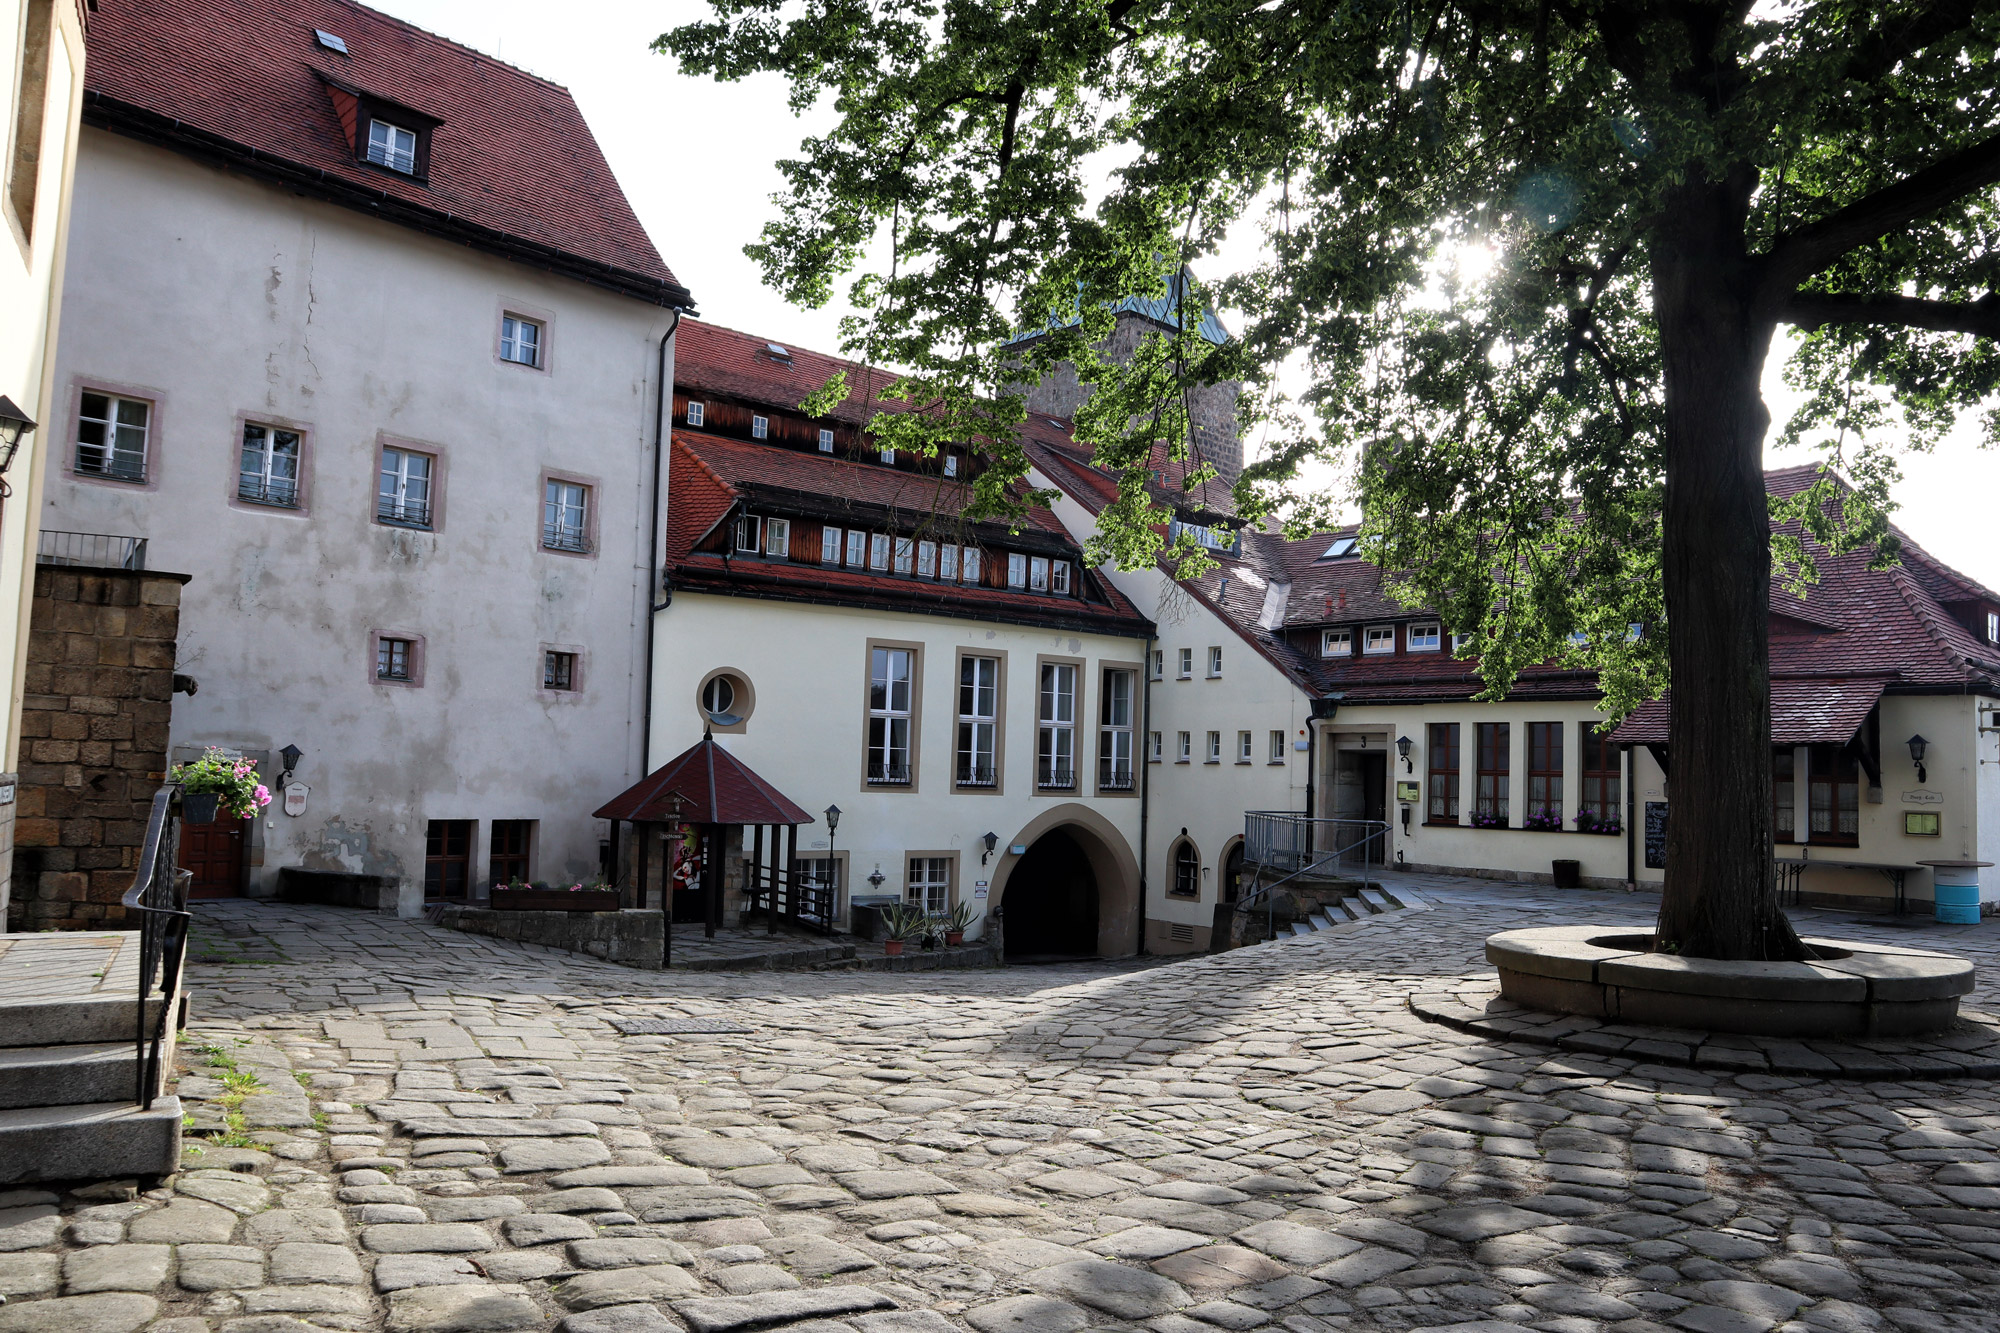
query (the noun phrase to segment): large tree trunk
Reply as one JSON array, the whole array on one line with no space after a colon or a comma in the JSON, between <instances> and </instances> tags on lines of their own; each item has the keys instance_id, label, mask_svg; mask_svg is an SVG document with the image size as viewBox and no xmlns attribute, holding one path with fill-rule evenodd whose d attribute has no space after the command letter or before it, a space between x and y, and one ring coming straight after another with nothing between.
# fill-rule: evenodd
<instances>
[{"instance_id":1,"label":"large tree trunk","mask_svg":"<svg viewBox=\"0 0 2000 1333\"><path fill-rule=\"evenodd\" d=\"M1743 253L1744 211L1750 180L1691 181L1674 194L1665 211L1653 251L1654 302L1661 337L1666 420L1663 578L1671 677L1666 868L1657 946L1687 955L1726 959L1797 959L1803 950L1777 902L1772 859L1772 774L1768 643L1769 531L1761 448L1770 420L1758 386L1775 323L1751 304L1757 287Z\"/></svg>"}]
</instances>

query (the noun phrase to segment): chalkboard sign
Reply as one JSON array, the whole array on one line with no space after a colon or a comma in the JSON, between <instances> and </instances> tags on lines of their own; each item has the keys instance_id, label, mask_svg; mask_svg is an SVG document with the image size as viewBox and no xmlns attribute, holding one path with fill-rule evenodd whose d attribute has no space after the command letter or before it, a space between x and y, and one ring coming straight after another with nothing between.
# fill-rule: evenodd
<instances>
[{"instance_id":1,"label":"chalkboard sign","mask_svg":"<svg viewBox=\"0 0 2000 1333\"><path fill-rule=\"evenodd\" d=\"M1666 829L1669 803L1649 801L1645 803L1645 867L1653 869L1664 869L1666 865Z\"/></svg>"}]
</instances>

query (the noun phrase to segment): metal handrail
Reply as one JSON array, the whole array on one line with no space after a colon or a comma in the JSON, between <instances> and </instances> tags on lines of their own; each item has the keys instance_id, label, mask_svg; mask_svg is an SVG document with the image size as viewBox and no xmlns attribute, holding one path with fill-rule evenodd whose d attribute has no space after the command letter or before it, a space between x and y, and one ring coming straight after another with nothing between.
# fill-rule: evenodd
<instances>
[{"instance_id":1,"label":"metal handrail","mask_svg":"<svg viewBox=\"0 0 2000 1333\"><path fill-rule=\"evenodd\" d=\"M825 936L835 933L838 927L838 887L810 873L803 873L777 864L750 868L750 881L744 892L746 915L762 912L769 932L774 934L779 916Z\"/></svg>"},{"instance_id":2,"label":"metal handrail","mask_svg":"<svg viewBox=\"0 0 2000 1333\"><path fill-rule=\"evenodd\" d=\"M39 534L36 559L37 564L142 571L146 568L147 539L141 537L44 529Z\"/></svg>"},{"instance_id":3,"label":"metal handrail","mask_svg":"<svg viewBox=\"0 0 2000 1333\"><path fill-rule=\"evenodd\" d=\"M1304 864L1268 884L1262 884L1236 901L1235 910L1242 913L1251 910L1259 899L1264 900L1267 912L1267 937L1274 937L1275 890L1328 864L1338 865L1342 858L1359 849L1366 849L1387 837L1389 829L1388 821L1349 819L1322 820L1289 812L1246 812L1246 845L1253 842L1254 820L1284 820L1311 825L1322 823L1360 827L1366 830L1360 837ZM1261 865L1274 864L1269 858L1271 848L1267 839L1259 855L1252 855L1246 846L1246 861ZM1364 850L1360 859L1363 889L1372 887L1367 854ZM1285 849L1294 857L1312 856L1310 849Z\"/></svg>"},{"instance_id":4,"label":"metal handrail","mask_svg":"<svg viewBox=\"0 0 2000 1333\"><path fill-rule=\"evenodd\" d=\"M152 800L144 844L132 887L120 899L128 913L136 916L139 924L140 952L135 1041L138 1082L134 1095L141 1109L150 1109L159 1083L162 1048L175 1005L191 915L186 909L187 886L193 875L176 866L179 821L171 809L179 787L174 783L157 790ZM146 1005L157 973L162 1005L157 1020L149 1024Z\"/></svg>"}]
</instances>

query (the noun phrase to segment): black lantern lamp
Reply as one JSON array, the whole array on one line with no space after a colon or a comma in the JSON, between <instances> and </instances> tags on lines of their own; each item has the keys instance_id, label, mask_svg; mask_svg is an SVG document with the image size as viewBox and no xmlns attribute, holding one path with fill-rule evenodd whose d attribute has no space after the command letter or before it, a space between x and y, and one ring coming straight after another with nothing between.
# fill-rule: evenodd
<instances>
[{"instance_id":1,"label":"black lantern lamp","mask_svg":"<svg viewBox=\"0 0 2000 1333\"><path fill-rule=\"evenodd\" d=\"M36 429L37 423L31 418L8 397L0 394L0 473L5 473L11 465L14 456L24 438Z\"/></svg>"},{"instance_id":2,"label":"black lantern lamp","mask_svg":"<svg viewBox=\"0 0 2000 1333\"><path fill-rule=\"evenodd\" d=\"M1406 734L1396 739L1396 748L1399 755L1406 764L1406 770L1413 773L1414 769L1410 756L1413 742Z\"/></svg>"},{"instance_id":3,"label":"black lantern lamp","mask_svg":"<svg viewBox=\"0 0 2000 1333\"><path fill-rule=\"evenodd\" d=\"M981 838L984 848L982 855L982 866L987 863L997 844L998 837L996 833L990 831Z\"/></svg>"},{"instance_id":4,"label":"black lantern lamp","mask_svg":"<svg viewBox=\"0 0 2000 1333\"><path fill-rule=\"evenodd\" d=\"M1925 760L1928 742L1921 734L1914 734L1907 742L1914 765L1917 769L1917 780L1920 785L1926 783L1927 779Z\"/></svg>"},{"instance_id":5,"label":"black lantern lamp","mask_svg":"<svg viewBox=\"0 0 2000 1333\"><path fill-rule=\"evenodd\" d=\"M836 832L842 812L837 805L830 805L824 812L830 836Z\"/></svg>"},{"instance_id":6,"label":"black lantern lamp","mask_svg":"<svg viewBox=\"0 0 2000 1333\"><path fill-rule=\"evenodd\" d=\"M289 743L278 752L283 768L278 784L282 788L289 780L303 756L303 752L294 744Z\"/></svg>"}]
</instances>

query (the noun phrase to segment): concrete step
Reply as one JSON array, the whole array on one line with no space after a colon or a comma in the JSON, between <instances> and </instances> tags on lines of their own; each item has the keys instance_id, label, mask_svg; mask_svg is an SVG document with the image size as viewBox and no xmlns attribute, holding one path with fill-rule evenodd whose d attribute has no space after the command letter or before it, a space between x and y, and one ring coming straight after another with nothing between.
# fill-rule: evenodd
<instances>
[{"instance_id":1,"label":"concrete step","mask_svg":"<svg viewBox=\"0 0 2000 1333\"><path fill-rule=\"evenodd\" d=\"M134 1041L0 1048L0 1110L113 1102L135 1098L138 1061ZM164 1044L161 1065L170 1067L173 1054L171 1039Z\"/></svg>"},{"instance_id":2,"label":"concrete step","mask_svg":"<svg viewBox=\"0 0 2000 1333\"><path fill-rule=\"evenodd\" d=\"M1345 923L1360 919L1366 913L1358 912L1348 900L1343 900L1329 908L1329 915L1333 916L1335 920Z\"/></svg>"},{"instance_id":3,"label":"concrete step","mask_svg":"<svg viewBox=\"0 0 2000 1333\"><path fill-rule=\"evenodd\" d=\"M1393 887L1385 885L1382 891L1385 897L1394 905L1406 910L1430 910L1433 905L1406 887Z\"/></svg>"},{"instance_id":4,"label":"concrete step","mask_svg":"<svg viewBox=\"0 0 2000 1333\"><path fill-rule=\"evenodd\" d=\"M1306 921L1295 920L1288 925L1291 936L1297 937L1309 935L1317 932L1317 927Z\"/></svg>"},{"instance_id":5,"label":"concrete step","mask_svg":"<svg viewBox=\"0 0 2000 1333\"><path fill-rule=\"evenodd\" d=\"M183 1109L177 1096L158 1097L150 1109L141 1111L135 1102L121 1101L0 1111L0 1185L42 1181L90 1180L163 1176L178 1170Z\"/></svg>"},{"instance_id":6,"label":"concrete step","mask_svg":"<svg viewBox=\"0 0 2000 1333\"><path fill-rule=\"evenodd\" d=\"M137 1001L133 995L90 995L0 1002L0 1048L41 1047L83 1043L112 1043L135 1040ZM156 994L149 999L147 1009L149 1024L157 1023L162 999Z\"/></svg>"},{"instance_id":7,"label":"concrete step","mask_svg":"<svg viewBox=\"0 0 2000 1333\"><path fill-rule=\"evenodd\" d=\"M1357 896L1359 901L1372 913L1380 913L1394 910L1394 906L1381 891L1372 888L1362 890Z\"/></svg>"}]
</instances>

